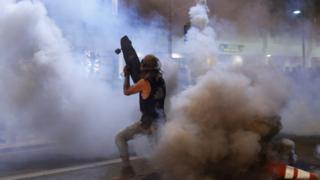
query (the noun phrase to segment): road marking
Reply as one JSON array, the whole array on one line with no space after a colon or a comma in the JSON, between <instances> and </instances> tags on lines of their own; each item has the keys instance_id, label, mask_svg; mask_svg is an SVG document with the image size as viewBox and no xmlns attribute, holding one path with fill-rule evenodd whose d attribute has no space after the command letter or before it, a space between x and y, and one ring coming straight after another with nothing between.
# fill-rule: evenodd
<instances>
[{"instance_id":1,"label":"road marking","mask_svg":"<svg viewBox=\"0 0 320 180\"><path fill-rule=\"evenodd\" d=\"M33 178L38 177L51 175L58 174L85 169L92 168L96 167L109 165L119 163L121 162L121 159L115 159L111 160L94 163L92 163L84 165L70 167L64 168L55 169L51 170L47 170L39 172L29 173L18 175L11 176L5 177L0 177L0 180L17 180L29 178ZM141 157L132 157L131 160L134 160L141 159Z\"/></svg>"},{"instance_id":2,"label":"road marking","mask_svg":"<svg viewBox=\"0 0 320 180\"><path fill-rule=\"evenodd\" d=\"M43 141L38 140L36 141L23 142L15 143L8 143L2 144L1 142L0 147L0 151L7 149L11 149L22 148L31 146L32 148L32 146L43 145L47 145L54 144L53 142Z\"/></svg>"}]
</instances>

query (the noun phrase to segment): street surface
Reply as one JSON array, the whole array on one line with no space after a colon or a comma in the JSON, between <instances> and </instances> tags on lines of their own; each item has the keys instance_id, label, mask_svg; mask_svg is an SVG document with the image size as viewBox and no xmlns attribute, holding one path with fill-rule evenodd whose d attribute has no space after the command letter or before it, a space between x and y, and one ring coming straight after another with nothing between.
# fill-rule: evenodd
<instances>
[{"instance_id":1,"label":"street surface","mask_svg":"<svg viewBox=\"0 0 320 180\"><path fill-rule=\"evenodd\" d=\"M74 166L66 168L55 169L51 170L46 170L34 173L29 173L23 174L4 177L0 178L2 180L17 180L21 179L26 180L111 180L115 176L119 174L121 164L120 163L120 159L116 159L114 160L106 161L95 163L90 163L85 165L79 166ZM139 158L134 158L132 162L137 173L137 176L131 180L155 180L159 179L159 175L155 171L155 170L150 168L147 161Z\"/></svg>"},{"instance_id":2,"label":"street surface","mask_svg":"<svg viewBox=\"0 0 320 180\"><path fill-rule=\"evenodd\" d=\"M85 159L76 159L64 154L59 153L53 146L43 145L24 146L26 147L16 149L12 148L4 148L0 149L0 180L17 180L21 179L26 180L101 180L111 180L112 177L118 175L120 171L120 159L115 159L117 156L107 158ZM290 136L289 138L296 142L296 151L298 155L298 162L296 166L302 169L320 173L320 159L316 158L314 153L315 148L319 143L320 137L308 137ZM155 169L144 159L136 158L133 162L136 171L138 175L132 180L155 180L160 179L159 175Z\"/></svg>"}]
</instances>

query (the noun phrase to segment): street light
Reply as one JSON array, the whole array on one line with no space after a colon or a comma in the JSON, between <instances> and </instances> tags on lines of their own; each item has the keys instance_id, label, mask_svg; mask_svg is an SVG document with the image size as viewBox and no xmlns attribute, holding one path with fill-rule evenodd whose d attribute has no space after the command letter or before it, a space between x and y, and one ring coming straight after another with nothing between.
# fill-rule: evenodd
<instances>
[{"instance_id":1,"label":"street light","mask_svg":"<svg viewBox=\"0 0 320 180\"><path fill-rule=\"evenodd\" d=\"M236 66L240 66L243 65L243 59L240 55L237 55L233 56L232 64Z\"/></svg>"},{"instance_id":2,"label":"street light","mask_svg":"<svg viewBox=\"0 0 320 180\"><path fill-rule=\"evenodd\" d=\"M294 10L292 13L295 15L297 15L301 14L301 10Z\"/></svg>"}]
</instances>

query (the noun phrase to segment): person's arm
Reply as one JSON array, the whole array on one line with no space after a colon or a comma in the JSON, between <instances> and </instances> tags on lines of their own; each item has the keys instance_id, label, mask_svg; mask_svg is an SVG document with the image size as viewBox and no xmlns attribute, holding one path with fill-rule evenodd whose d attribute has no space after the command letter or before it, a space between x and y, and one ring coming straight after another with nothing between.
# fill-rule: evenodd
<instances>
[{"instance_id":1,"label":"person's arm","mask_svg":"<svg viewBox=\"0 0 320 180\"><path fill-rule=\"evenodd\" d=\"M130 87L129 79L128 77L128 80L125 80L124 87L124 94L126 95L130 95L138 93L143 91L144 87L145 85L146 87L146 83L144 79L140 79L137 83L131 86Z\"/></svg>"},{"instance_id":2,"label":"person's arm","mask_svg":"<svg viewBox=\"0 0 320 180\"><path fill-rule=\"evenodd\" d=\"M132 86L130 86L130 79L129 72L127 67L125 67L124 70L124 76L125 76L123 88L123 93L126 95L131 95L142 91L144 86L145 86L145 80L141 79L135 84Z\"/></svg>"}]
</instances>

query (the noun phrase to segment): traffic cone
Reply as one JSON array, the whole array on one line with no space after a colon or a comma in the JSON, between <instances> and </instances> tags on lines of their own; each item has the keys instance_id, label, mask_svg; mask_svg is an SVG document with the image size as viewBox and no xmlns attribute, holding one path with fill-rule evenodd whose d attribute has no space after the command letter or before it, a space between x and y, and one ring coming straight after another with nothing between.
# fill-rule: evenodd
<instances>
[{"instance_id":1,"label":"traffic cone","mask_svg":"<svg viewBox=\"0 0 320 180\"><path fill-rule=\"evenodd\" d=\"M319 180L318 176L316 174L299 169L282 163L273 162L266 165L266 172L276 178L285 179L304 180Z\"/></svg>"}]
</instances>

